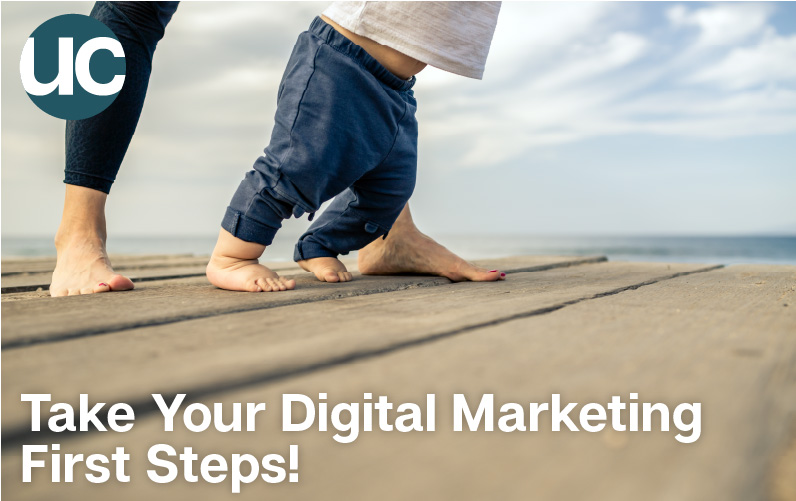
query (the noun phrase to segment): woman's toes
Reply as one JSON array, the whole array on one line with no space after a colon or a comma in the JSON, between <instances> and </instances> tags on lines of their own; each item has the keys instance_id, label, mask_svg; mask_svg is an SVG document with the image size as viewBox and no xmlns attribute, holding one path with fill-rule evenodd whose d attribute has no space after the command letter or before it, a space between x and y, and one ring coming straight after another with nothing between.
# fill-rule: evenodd
<instances>
[{"instance_id":1,"label":"woman's toes","mask_svg":"<svg viewBox=\"0 0 796 501\"><path fill-rule=\"evenodd\" d=\"M107 283L101 282L94 287L92 291L94 293L109 292L111 289L109 285Z\"/></svg>"},{"instance_id":2,"label":"woman's toes","mask_svg":"<svg viewBox=\"0 0 796 501\"><path fill-rule=\"evenodd\" d=\"M134 286L133 282L128 278L122 275L117 274L113 276L108 280L107 285L109 286L109 290L118 291L129 290L133 290Z\"/></svg>"},{"instance_id":3,"label":"woman's toes","mask_svg":"<svg viewBox=\"0 0 796 501\"><path fill-rule=\"evenodd\" d=\"M464 274L467 279L471 281L495 281L500 280L501 276L501 272L498 270L492 270L488 271L477 267L472 266Z\"/></svg>"}]
</instances>

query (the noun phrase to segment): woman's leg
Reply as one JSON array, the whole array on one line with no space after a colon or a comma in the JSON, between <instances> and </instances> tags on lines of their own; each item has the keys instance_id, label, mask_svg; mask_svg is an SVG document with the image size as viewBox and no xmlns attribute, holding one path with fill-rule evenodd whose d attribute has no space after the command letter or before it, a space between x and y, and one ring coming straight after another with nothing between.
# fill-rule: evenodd
<instances>
[{"instance_id":1,"label":"woman's leg","mask_svg":"<svg viewBox=\"0 0 796 501\"><path fill-rule=\"evenodd\" d=\"M124 86L114 102L102 113L88 119L66 122L66 161L65 176L66 190L64 210L55 242L58 258L50 289L51 295L58 296L133 289L130 279L114 273L106 253L105 201L132 138L142 109L151 71L152 58L157 44L164 34L165 28L177 7L177 2L97 2L90 15L103 22L115 33L123 47L127 66Z\"/></svg>"}]
</instances>

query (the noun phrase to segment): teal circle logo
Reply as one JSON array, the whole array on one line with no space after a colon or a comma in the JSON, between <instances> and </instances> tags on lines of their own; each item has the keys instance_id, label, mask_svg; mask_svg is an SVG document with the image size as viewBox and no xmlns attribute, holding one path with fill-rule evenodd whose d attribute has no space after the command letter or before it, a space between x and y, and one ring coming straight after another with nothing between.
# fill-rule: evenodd
<instances>
[{"instance_id":1,"label":"teal circle logo","mask_svg":"<svg viewBox=\"0 0 796 501\"><path fill-rule=\"evenodd\" d=\"M36 28L25 43L20 62L20 73L24 89L35 105L48 114L61 119L76 120L92 117L110 106L121 90L125 79L126 66L123 49L114 33L103 23L86 15L68 14L52 18Z\"/></svg>"}]
</instances>

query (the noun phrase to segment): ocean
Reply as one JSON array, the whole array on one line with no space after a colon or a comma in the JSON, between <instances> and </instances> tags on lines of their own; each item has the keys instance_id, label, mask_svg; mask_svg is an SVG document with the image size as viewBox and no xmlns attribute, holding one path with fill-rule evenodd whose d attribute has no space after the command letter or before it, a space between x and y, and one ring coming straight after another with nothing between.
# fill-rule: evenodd
<instances>
[{"instance_id":1,"label":"ocean","mask_svg":"<svg viewBox=\"0 0 796 501\"><path fill-rule=\"evenodd\" d=\"M737 264L785 264L796 265L796 236L554 236L532 235L433 235L439 242L458 254L470 260L534 254L583 256L588 255L604 255L613 261L641 261ZM207 255L212 252L215 237L164 237L160 236L112 237L108 241L108 249L110 254L186 254ZM1 237L2 258L53 256L55 252L51 237ZM280 234L263 256L263 261L291 261L292 248L297 236Z\"/></svg>"}]
</instances>

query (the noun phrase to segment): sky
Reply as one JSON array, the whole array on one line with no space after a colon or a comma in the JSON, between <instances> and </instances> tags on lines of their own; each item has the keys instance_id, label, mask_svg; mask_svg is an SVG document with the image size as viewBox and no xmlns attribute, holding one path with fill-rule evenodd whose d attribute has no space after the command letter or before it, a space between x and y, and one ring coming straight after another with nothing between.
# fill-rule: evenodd
<instances>
[{"instance_id":1,"label":"sky","mask_svg":"<svg viewBox=\"0 0 796 501\"><path fill-rule=\"evenodd\" d=\"M695 235L796 234L796 3L542 3L504 2L482 82L428 68L419 73L415 91L420 129L418 183L410 204L419 228L431 234ZM180 6L156 52L147 99L139 126L108 201L108 223L111 235L215 235L232 193L267 143L273 122L277 87L295 39L328 2L254 3L185 2ZM24 42L37 25L61 13L90 13L91 2L2 2L1 125L2 236L54 236L63 202L64 122L40 111L25 94L19 75L19 59ZM286 233L298 233L308 225L306 218L286 222Z\"/></svg>"}]
</instances>

